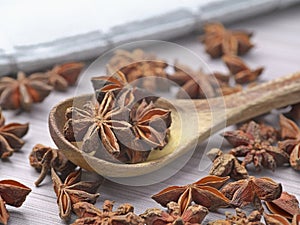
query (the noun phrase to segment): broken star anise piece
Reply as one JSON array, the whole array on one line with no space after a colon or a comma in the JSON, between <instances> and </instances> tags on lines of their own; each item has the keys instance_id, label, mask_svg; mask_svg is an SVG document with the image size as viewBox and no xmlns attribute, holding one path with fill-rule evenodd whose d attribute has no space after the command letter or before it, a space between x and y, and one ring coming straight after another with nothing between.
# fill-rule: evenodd
<instances>
[{"instance_id":1,"label":"broken star anise piece","mask_svg":"<svg viewBox=\"0 0 300 225\"><path fill-rule=\"evenodd\" d=\"M85 202L80 202L76 203L73 207L76 214L79 218L71 225L85 225L87 224L98 225L144 225L144 222L142 218L134 213L134 208L132 205L125 203L127 204L120 205L116 211L113 211L113 206L114 202L106 200L103 205L103 209L101 210L97 208L93 205L89 203Z\"/></svg>"},{"instance_id":2,"label":"broken star anise piece","mask_svg":"<svg viewBox=\"0 0 300 225\"><path fill-rule=\"evenodd\" d=\"M226 55L222 57L223 60L227 66L229 70L234 76L236 83L241 84L249 83L255 81L260 76L263 71L264 67L260 67L254 70L252 70L244 63L242 59L236 56L232 55Z\"/></svg>"},{"instance_id":3,"label":"broken star anise piece","mask_svg":"<svg viewBox=\"0 0 300 225\"><path fill-rule=\"evenodd\" d=\"M1 108L0 110L0 158L4 159L12 155L13 153L14 152L19 150L23 146L25 142L21 139L28 131L29 127L28 123L24 124L16 123L10 123L5 125L5 118L3 114Z\"/></svg>"},{"instance_id":4,"label":"broken star anise piece","mask_svg":"<svg viewBox=\"0 0 300 225\"><path fill-rule=\"evenodd\" d=\"M242 166L236 158L236 157L231 154L225 153L224 153L219 149L214 148L210 150L207 154L207 156L211 159L213 163L211 168L209 174L222 177L229 176L232 178L237 180L242 179L248 178L248 173L244 166Z\"/></svg>"},{"instance_id":5,"label":"broken star anise piece","mask_svg":"<svg viewBox=\"0 0 300 225\"><path fill-rule=\"evenodd\" d=\"M286 192L282 192L280 198L274 200L269 202L265 202L268 209L274 214L278 214L288 219L292 219L294 214L300 214L299 203L297 199L296 196L290 194Z\"/></svg>"},{"instance_id":6,"label":"broken star anise piece","mask_svg":"<svg viewBox=\"0 0 300 225\"><path fill-rule=\"evenodd\" d=\"M153 199L160 204L165 207L168 203L173 201L178 203L180 207L180 212L182 213L190 206L192 202L194 202L207 208L210 210L215 210L221 207L225 207L229 206L229 200L218 190L230 177L220 177L209 175L199 180L195 183L184 186L172 186L168 187L156 194L152 196L152 200Z\"/></svg>"},{"instance_id":7,"label":"broken star anise piece","mask_svg":"<svg viewBox=\"0 0 300 225\"><path fill-rule=\"evenodd\" d=\"M82 141L82 149L85 151L95 153L95 151L99 151L104 154L106 151L113 156L117 158L120 154L120 146L117 138L114 132L121 130L125 130L129 131L131 124L125 120L123 115L129 113L127 108L120 106L114 106L114 97L112 92L107 92L100 104L96 101L90 101L85 104L83 109L76 107L71 107L66 110L66 117L67 121L64 127L64 134L67 140L72 141ZM103 152L103 147L107 150Z\"/></svg>"},{"instance_id":8,"label":"broken star anise piece","mask_svg":"<svg viewBox=\"0 0 300 225\"><path fill-rule=\"evenodd\" d=\"M268 214L264 213L264 218L266 225L291 225L289 221L284 217L278 214ZM297 225L299 224L294 224Z\"/></svg>"},{"instance_id":9,"label":"broken star anise piece","mask_svg":"<svg viewBox=\"0 0 300 225\"><path fill-rule=\"evenodd\" d=\"M39 73L33 74L27 77L22 71L17 74L17 80L10 77L2 77L0 80L0 106L4 109L23 109L27 111L31 109L33 103L41 102L51 93L52 87L47 84L48 80L47 76Z\"/></svg>"},{"instance_id":10,"label":"broken star anise piece","mask_svg":"<svg viewBox=\"0 0 300 225\"><path fill-rule=\"evenodd\" d=\"M142 214L140 216L145 220L145 224L148 225L158 225L156 224L163 225L180 225L200 225L203 220L208 213L208 209L202 206L198 205L195 204L190 206L182 213L180 211L180 206L175 202L171 202L167 204L168 211L166 212L156 208L152 208L148 209Z\"/></svg>"},{"instance_id":11,"label":"broken star anise piece","mask_svg":"<svg viewBox=\"0 0 300 225\"><path fill-rule=\"evenodd\" d=\"M95 203L97 198L99 197L99 193L95 194L101 182L91 181L81 181L81 169L73 172L68 175L64 182L62 181L53 168L52 167L51 172L54 190L57 197L57 202L59 209L59 215L62 219L67 220L69 219L74 204L80 202L84 202Z\"/></svg>"},{"instance_id":12,"label":"broken star anise piece","mask_svg":"<svg viewBox=\"0 0 300 225\"><path fill-rule=\"evenodd\" d=\"M282 165L288 162L289 158L288 154L283 151L279 148L271 145L276 141L277 131L273 128L266 125L260 125L252 121L242 126L239 130L231 131L226 131L223 135L227 140L231 144L235 147L229 152L237 157L245 157L241 165L246 166L252 162L257 170L263 167L274 170L278 166Z\"/></svg>"},{"instance_id":13,"label":"broken star anise piece","mask_svg":"<svg viewBox=\"0 0 300 225\"><path fill-rule=\"evenodd\" d=\"M282 187L280 183L276 183L275 181L270 178L265 177L258 178L251 176L249 178L229 183L223 187L221 191L225 196L231 200L231 205L238 207L243 207L249 204L253 204L256 209L262 210L261 200L268 201L272 201L280 197L282 191Z\"/></svg>"},{"instance_id":14,"label":"broken star anise piece","mask_svg":"<svg viewBox=\"0 0 300 225\"><path fill-rule=\"evenodd\" d=\"M204 26L204 30L205 34L199 38L205 45L206 51L212 58L216 58L220 57L224 54L242 55L248 52L253 46L250 40L252 33L247 32L243 31L235 31L227 30L222 24L218 23L212 23Z\"/></svg>"},{"instance_id":15,"label":"broken star anise piece","mask_svg":"<svg viewBox=\"0 0 300 225\"><path fill-rule=\"evenodd\" d=\"M219 220L213 221L208 223L208 225L262 225L264 224L260 222L262 216L260 212L256 210L251 212L247 217L247 214L239 208L236 208L235 211L236 211L236 215L232 215L231 213L225 213L226 217L226 219L224 220Z\"/></svg>"},{"instance_id":16,"label":"broken star anise piece","mask_svg":"<svg viewBox=\"0 0 300 225\"><path fill-rule=\"evenodd\" d=\"M165 91L169 90L169 84L167 78L166 80L167 74L166 69L168 65L165 61L157 58L153 55L146 53L140 49L136 49L131 52L124 50L117 50L109 61L108 66L109 70L111 70L107 72L114 72L120 70L125 76L129 83L133 84L133 86L137 86L145 89L149 91L153 91L158 90Z\"/></svg>"},{"instance_id":17,"label":"broken star anise piece","mask_svg":"<svg viewBox=\"0 0 300 225\"><path fill-rule=\"evenodd\" d=\"M31 191L32 190L28 187L16 181L12 180L1 180L0 183L0 223L5 224L7 224L9 218L9 214L6 208L6 204L15 207L20 207L23 203L25 200L27 196Z\"/></svg>"},{"instance_id":18,"label":"broken star anise piece","mask_svg":"<svg viewBox=\"0 0 300 225\"><path fill-rule=\"evenodd\" d=\"M297 125L296 123L282 115L280 115L281 139L282 137L283 141L280 141L278 144L279 147L290 155L290 165L296 170L300 170L300 129Z\"/></svg>"},{"instance_id":19,"label":"broken star anise piece","mask_svg":"<svg viewBox=\"0 0 300 225\"><path fill-rule=\"evenodd\" d=\"M300 143L300 129L295 122L289 119L282 115L280 115L280 119L279 119L281 131L281 138L284 140L278 143L278 144L280 148L281 148L289 154L291 154L296 145Z\"/></svg>"},{"instance_id":20,"label":"broken star anise piece","mask_svg":"<svg viewBox=\"0 0 300 225\"><path fill-rule=\"evenodd\" d=\"M80 62L68 62L70 63L66 63L59 65L53 67L52 70L48 71L46 74L48 77L48 83L52 86L53 86L55 90L62 91L66 91L69 85L70 86L74 86L84 66L84 64Z\"/></svg>"},{"instance_id":21,"label":"broken star anise piece","mask_svg":"<svg viewBox=\"0 0 300 225\"><path fill-rule=\"evenodd\" d=\"M35 186L39 186L42 181L43 181L50 170L52 167L56 171L60 173L64 177L74 170L77 166L70 162L60 150L54 149L50 147L45 146L41 144L38 144L33 147L32 152L31 152L29 157L30 165L35 168L40 172L40 174L39 178L35 181Z\"/></svg>"}]
</instances>

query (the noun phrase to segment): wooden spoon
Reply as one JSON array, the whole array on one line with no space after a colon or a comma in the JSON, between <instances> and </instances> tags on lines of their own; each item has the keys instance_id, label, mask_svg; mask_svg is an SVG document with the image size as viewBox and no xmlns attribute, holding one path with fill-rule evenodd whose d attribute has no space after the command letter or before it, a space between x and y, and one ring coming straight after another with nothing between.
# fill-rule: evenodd
<instances>
[{"instance_id":1,"label":"wooden spoon","mask_svg":"<svg viewBox=\"0 0 300 225\"><path fill-rule=\"evenodd\" d=\"M217 131L225 127L251 118L262 114L268 112L273 109L282 107L300 102L300 72L295 74L277 79L266 83L261 84L242 92L223 97L206 100L175 100L171 102L164 99L159 99L156 104L162 107L171 109L172 113L172 124L170 130L170 140L166 147L160 151L151 151L158 153L151 154L147 162L135 164L122 164L110 162L92 156L83 152L77 147L65 139L63 135L63 128L65 121L65 113L66 109L76 103L77 106L82 106L87 101L91 99L93 95L85 95L65 100L52 109L49 116L49 126L51 135L58 148L61 149L69 160L87 170L96 172L101 175L111 177L130 177L142 175L155 171L165 166L179 157L193 150L197 143L203 141Z\"/></svg>"}]
</instances>

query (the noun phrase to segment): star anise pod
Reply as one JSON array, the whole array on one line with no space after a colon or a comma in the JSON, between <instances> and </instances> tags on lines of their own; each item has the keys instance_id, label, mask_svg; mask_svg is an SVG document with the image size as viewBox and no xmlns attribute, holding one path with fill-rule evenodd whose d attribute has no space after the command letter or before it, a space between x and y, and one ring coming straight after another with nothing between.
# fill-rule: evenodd
<instances>
[{"instance_id":1,"label":"star anise pod","mask_svg":"<svg viewBox=\"0 0 300 225\"><path fill-rule=\"evenodd\" d=\"M74 86L84 66L84 63L78 62L68 62L70 63L66 63L59 65L53 67L52 70L48 71L46 74L48 77L48 83L52 86L53 86L55 90L62 91L66 91L69 85L70 86Z\"/></svg>"},{"instance_id":2,"label":"star anise pod","mask_svg":"<svg viewBox=\"0 0 300 225\"><path fill-rule=\"evenodd\" d=\"M231 154L225 153L224 153L219 149L214 148L216 149L211 149L207 154L207 155L213 162L212 166L210 170L209 174L222 177L229 176L234 179L238 180L247 178L249 176L247 171L244 166L242 166L236 158L236 157Z\"/></svg>"},{"instance_id":3,"label":"star anise pod","mask_svg":"<svg viewBox=\"0 0 300 225\"><path fill-rule=\"evenodd\" d=\"M227 30L222 24L218 23L212 23L204 26L204 30L205 34L199 38L205 45L206 51L212 58L216 58L220 57L224 54L242 55L248 52L253 46L250 40L252 33L247 32L243 31L235 31Z\"/></svg>"},{"instance_id":4,"label":"star anise pod","mask_svg":"<svg viewBox=\"0 0 300 225\"><path fill-rule=\"evenodd\" d=\"M280 115L280 120L281 134L281 138L284 140L277 143L279 147L290 155L290 165L296 170L300 170L300 129L297 125L296 123L282 115Z\"/></svg>"},{"instance_id":5,"label":"star anise pod","mask_svg":"<svg viewBox=\"0 0 300 225\"><path fill-rule=\"evenodd\" d=\"M31 75L27 77L23 72L19 72L16 79L9 77L2 77L0 80L0 106L4 109L23 109L27 111L31 109L33 103L41 102L51 93L52 87L47 84L48 80L44 74L36 73Z\"/></svg>"},{"instance_id":6,"label":"star anise pod","mask_svg":"<svg viewBox=\"0 0 300 225\"><path fill-rule=\"evenodd\" d=\"M184 212L192 202L194 202L207 208L210 210L215 210L221 207L227 207L230 201L218 190L230 177L219 177L210 175L201 179L194 183L184 186L172 186L168 187L156 194L151 197L162 206L166 207L168 203L173 201L178 203L180 207L180 213Z\"/></svg>"},{"instance_id":7,"label":"star anise pod","mask_svg":"<svg viewBox=\"0 0 300 225\"><path fill-rule=\"evenodd\" d=\"M118 71L112 75L104 76L93 77L91 80L94 89L96 93L97 100L100 102L103 100L104 95L108 92L112 92L116 96L123 90L131 87L128 82L125 76L121 71Z\"/></svg>"},{"instance_id":8,"label":"star anise pod","mask_svg":"<svg viewBox=\"0 0 300 225\"><path fill-rule=\"evenodd\" d=\"M280 198L274 200L269 202L265 202L268 209L274 214L278 214L288 219L292 219L294 214L300 214L299 202L295 196L290 194L286 192L282 192Z\"/></svg>"},{"instance_id":9,"label":"star anise pod","mask_svg":"<svg viewBox=\"0 0 300 225\"><path fill-rule=\"evenodd\" d=\"M0 110L0 158L4 159L12 155L13 153L14 152L19 150L23 146L25 142L21 139L28 131L29 127L28 123L24 124L16 123L10 123L5 125L5 118L3 114L1 108Z\"/></svg>"},{"instance_id":10,"label":"star anise pod","mask_svg":"<svg viewBox=\"0 0 300 225\"><path fill-rule=\"evenodd\" d=\"M117 50L114 55L109 61L108 65L111 70L107 72L114 72L119 70L124 73L128 82L133 84L133 86L138 86L150 91L160 90L165 91L169 89L169 84L166 78L167 74L166 69L168 65L164 60L158 59L153 55L146 53L140 49L136 49L131 52L124 50Z\"/></svg>"},{"instance_id":11,"label":"star anise pod","mask_svg":"<svg viewBox=\"0 0 300 225\"><path fill-rule=\"evenodd\" d=\"M208 209L202 206L198 205L192 205L187 208L183 213L181 213L180 208L180 206L175 202L171 202L167 204L168 211L166 212L156 208L152 208L148 209L142 214L140 216L145 220L145 224L148 225L200 225L203 220L208 213Z\"/></svg>"},{"instance_id":12,"label":"star anise pod","mask_svg":"<svg viewBox=\"0 0 300 225\"><path fill-rule=\"evenodd\" d=\"M236 208L235 211L236 211L236 215L232 215L231 213L225 213L226 217L226 219L224 220L218 220L211 222L207 223L210 225L262 225L264 224L260 222L261 218L262 217L261 212L257 211L258 210L253 211L248 215L239 208Z\"/></svg>"},{"instance_id":13,"label":"star anise pod","mask_svg":"<svg viewBox=\"0 0 300 225\"><path fill-rule=\"evenodd\" d=\"M25 200L27 196L31 191L31 189L24 185L16 181L12 180L1 180L0 183L0 223L5 224L7 224L9 218L9 214L7 210L5 204L10 205L14 207L20 207L23 203Z\"/></svg>"},{"instance_id":14,"label":"star anise pod","mask_svg":"<svg viewBox=\"0 0 300 225\"><path fill-rule=\"evenodd\" d=\"M243 207L247 205L252 203L257 210L262 210L261 200L268 201L272 201L280 197L282 191L282 187L280 183L276 183L275 181L270 178L265 177L258 178L251 176L249 178L229 183L223 187L221 191L227 198L231 200L231 205L238 207Z\"/></svg>"},{"instance_id":15,"label":"star anise pod","mask_svg":"<svg viewBox=\"0 0 300 225\"><path fill-rule=\"evenodd\" d=\"M219 73L214 73L210 75L205 74L202 70L196 71L186 65L179 64L178 62L175 62L174 69L175 70L174 74L168 76L168 79L176 83L182 87L177 94L177 98L185 98L202 99L215 97L223 95L228 95L242 90L242 87L238 85L236 86L229 86L229 76Z\"/></svg>"},{"instance_id":16,"label":"star anise pod","mask_svg":"<svg viewBox=\"0 0 300 225\"><path fill-rule=\"evenodd\" d=\"M79 218L71 225L84 225L88 224L95 225L143 225L144 223L143 219L134 213L134 207L127 203L119 206L119 208L115 211L113 211L113 206L114 202L106 200L103 205L103 209L101 210L89 203L81 202L74 204L74 211Z\"/></svg>"},{"instance_id":17,"label":"star anise pod","mask_svg":"<svg viewBox=\"0 0 300 225\"><path fill-rule=\"evenodd\" d=\"M103 147L104 145L105 150L114 157L118 157L120 154L120 146L118 142L117 138L114 132L118 130L127 130L127 131L131 128L131 124L125 120L123 115L128 113L128 109L124 107L114 106L114 97L112 92L107 92L104 97L100 104L96 101L92 102L88 102L84 105L84 109L73 107L68 108L66 112L66 117L67 121L64 127L64 134L68 141L83 141L82 149L89 152L92 148L93 151L99 151L104 154Z\"/></svg>"},{"instance_id":18,"label":"star anise pod","mask_svg":"<svg viewBox=\"0 0 300 225\"><path fill-rule=\"evenodd\" d=\"M227 66L229 70L234 76L236 83L243 84L252 82L256 80L260 76L264 69L263 67L260 67L254 70L250 69L243 61L242 59L236 56L232 55L226 55L222 57L223 60Z\"/></svg>"},{"instance_id":19,"label":"star anise pod","mask_svg":"<svg viewBox=\"0 0 300 225\"><path fill-rule=\"evenodd\" d=\"M223 135L227 140L234 148L230 150L230 154L232 154L237 157L245 157L241 165L246 166L252 162L257 170L263 167L274 170L276 167L288 162L289 157L290 156L279 148L271 145L276 140L277 132L275 129L270 126L264 125L260 125L252 121L242 126L239 130L231 131L226 131Z\"/></svg>"},{"instance_id":20,"label":"star anise pod","mask_svg":"<svg viewBox=\"0 0 300 225\"><path fill-rule=\"evenodd\" d=\"M292 224L284 217L278 214L268 214L264 213L264 218L266 225L290 225ZM298 225L298 223L294 224L291 225L297 225Z\"/></svg>"},{"instance_id":21,"label":"star anise pod","mask_svg":"<svg viewBox=\"0 0 300 225\"><path fill-rule=\"evenodd\" d=\"M60 173L62 177L64 177L74 170L77 166L70 162L60 150L54 149L50 147L45 146L41 144L38 144L33 147L32 151L29 156L30 165L36 169L40 172L40 174L39 178L35 181L35 186L39 186L49 172L52 167L55 171Z\"/></svg>"},{"instance_id":22,"label":"star anise pod","mask_svg":"<svg viewBox=\"0 0 300 225\"><path fill-rule=\"evenodd\" d=\"M62 219L67 220L69 219L74 204L80 202L84 202L95 203L97 198L99 197L99 193L95 194L100 184L99 182L91 181L81 181L81 169L73 172L68 175L64 182L62 181L53 168L51 168L51 173L53 184L54 190L57 197L57 203L59 207L59 214Z\"/></svg>"}]
</instances>

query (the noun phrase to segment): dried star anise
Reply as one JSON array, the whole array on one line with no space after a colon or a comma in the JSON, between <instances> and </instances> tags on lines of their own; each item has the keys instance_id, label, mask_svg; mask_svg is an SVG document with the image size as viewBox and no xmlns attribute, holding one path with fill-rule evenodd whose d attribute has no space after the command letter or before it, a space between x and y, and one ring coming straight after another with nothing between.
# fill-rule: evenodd
<instances>
[{"instance_id":1,"label":"dried star anise","mask_svg":"<svg viewBox=\"0 0 300 225\"><path fill-rule=\"evenodd\" d=\"M244 166L242 166L236 158L236 157L231 154L225 153L224 153L219 149L214 148L216 149L211 149L207 154L207 155L213 162L212 168L210 170L209 174L222 177L226 176L230 176L232 178L237 180L242 179L248 178L248 173Z\"/></svg>"},{"instance_id":2,"label":"dried star anise","mask_svg":"<svg viewBox=\"0 0 300 225\"><path fill-rule=\"evenodd\" d=\"M218 23L212 23L204 26L204 30L205 34L199 38L205 45L206 51L212 58L216 58L220 57L224 54L242 55L248 52L254 45L250 42L250 38L253 34L248 32L242 31L236 31L226 30L222 24Z\"/></svg>"},{"instance_id":3,"label":"dried star anise","mask_svg":"<svg viewBox=\"0 0 300 225\"><path fill-rule=\"evenodd\" d=\"M64 182L62 181L53 168L52 167L51 172L54 190L56 194L57 198L57 203L59 207L59 215L62 219L67 220L70 218L70 214L73 208L74 203L83 202L95 203L97 198L99 197L99 193L95 194L100 184L99 182L91 181L80 181L81 177L81 169L73 172L68 175Z\"/></svg>"},{"instance_id":4,"label":"dried star anise","mask_svg":"<svg viewBox=\"0 0 300 225\"><path fill-rule=\"evenodd\" d=\"M35 181L35 185L39 187L40 184L44 179L52 167L56 171L60 173L64 177L74 170L77 166L70 162L60 150L54 149L50 147L45 146L41 144L38 144L33 147L32 152L31 152L29 157L30 165L35 168L40 172L40 174L39 178Z\"/></svg>"},{"instance_id":5,"label":"dried star anise","mask_svg":"<svg viewBox=\"0 0 300 225\"><path fill-rule=\"evenodd\" d=\"M269 202L265 202L268 209L274 214L278 214L288 219L292 219L293 217L293 215L298 214L300 213L299 203L296 197L286 192L282 192L280 198L274 200Z\"/></svg>"},{"instance_id":6,"label":"dried star anise","mask_svg":"<svg viewBox=\"0 0 300 225\"><path fill-rule=\"evenodd\" d=\"M113 211L113 206L114 202L106 200L103 205L103 209L101 210L97 208L93 205L85 202L81 202L74 204L74 211L79 218L71 225L84 225L88 224L95 225L143 225L144 223L143 219L134 213L134 208L132 205L125 203L127 204L120 205L116 211Z\"/></svg>"},{"instance_id":7,"label":"dried star anise","mask_svg":"<svg viewBox=\"0 0 300 225\"><path fill-rule=\"evenodd\" d=\"M1 180L0 183L0 223L5 224L7 224L9 218L9 214L7 210L5 204L10 205L16 207L20 207L23 203L25 200L27 195L31 192L30 188L16 181L12 180Z\"/></svg>"},{"instance_id":8,"label":"dried star anise","mask_svg":"<svg viewBox=\"0 0 300 225\"><path fill-rule=\"evenodd\" d=\"M147 209L144 213L140 215L145 221L145 225L196 225L200 225L203 220L208 213L208 209L202 206L198 205L192 205L187 208L183 213L181 213L180 206L175 202L171 202L167 204L168 211L166 212L156 208Z\"/></svg>"},{"instance_id":9,"label":"dried star anise","mask_svg":"<svg viewBox=\"0 0 300 225\"><path fill-rule=\"evenodd\" d=\"M236 211L236 215L232 215L231 213L225 213L226 215L226 219L224 220L218 220L211 222L207 223L210 225L262 225L264 224L260 222L262 216L260 212L256 210L251 212L248 216L247 216L245 212L243 212L240 208L236 208L235 211Z\"/></svg>"},{"instance_id":10,"label":"dried star anise","mask_svg":"<svg viewBox=\"0 0 300 225\"><path fill-rule=\"evenodd\" d=\"M25 142L21 139L28 131L29 125L28 123L24 124L16 123L10 123L5 125L5 118L3 114L1 108L0 110L0 158L4 159L12 155L13 153L14 152L19 150L23 146Z\"/></svg>"},{"instance_id":11,"label":"dried star anise","mask_svg":"<svg viewBox=\"0 0 300 225\"><path fill-rule=\"evenodd\" d=\"M164 60L158 59L153 55L146 53L140 49L136 49L131 52L124 50L117 50L114 55L109 61L108 66L110 68L108 72L114 72L119 70L124 73L128 81L128 82L143 88L149 91L160 90L165 91L169 89L169 84L166 78L167 74L166 69L168 65Z\"/></svg>"},{"instance_id":12,"label":"dried star anise","mask_svg":"<svg viewBox=\"0 0 300 225\"><path fill-rule=\"evenodd\" d=\"M279 148L271 145L276 141L277 131L273 127L266 125L260 125L252 121L242 126L239 130L231 131L226 131L223 135L227 140L231 144L235 147L229 152L237 157L245 157L241 165L245 166L253 162L256 169L261 169L263 167L274 170L276 167L288 162L289 157L288 154L283 151Z\"/></svg>"},{"instance_id":13,"label":"dried star anise","mask_svg":"<svg viewBox=\"0 0 300 225\"><path fill-rule=\"evenodd\" d=\"M128 130L131 128L131 124L123 119L123 114L127 114L128 110L127 108L123 107L114 106L114 97L112 92L107 92L104 97L101 103L95 102L89 102L85 104L83 109L75 107L71 107L67 109L66 113L66 117L67 121L64 128L64 134L68 141L83 141L82 149L87 150L93 149L93 151L99 151L103 150L103 145L107 152L116 157L118 157L120 153L120 147L116 136L114 132L118 130Z\"/></svg>"},{"instance_id":14,"label":"dried star anise","mask_svg":"<svg viewBox=\"0 0 300 225\"><path fill-rule=\"evenodd\" d=\"M119 77L94 78L93 82L95 89L99 90L97 97L97 101L85 104L83 108L71 107L66 110L66 117L67 121L64 128L65 137L70 141L82 141L82 149L87 152L92 149L91 153L108 160L112 160L116 159L122 162L129 163L135 163L142 162L146 160L151 150L163 148L167 143L167 138L171 121L170 110L166 110L155 106L151 101L148 103L146 98L139 99L142 94L138 93L137 89L122 88L126 82L123 78L122 74L118 73ZM104 81L104 87L101 86Z\"/></svg>"},{"instance_id":15,"label":"dried star anise","mask_svg":"<svg viewBox=\"0 0 300 225\"><path fill-rule=\"evenodd\" d=\"M44 74L36 73L31 75L27 77L23 72L19 72L16 79L8 77L4 77L0 79L0 106L4 109L23 109L27 111L31 109L33 103L41 102L51 93L52 87L47 84L48 80Z\"/></svg>"},{"instance_id":16,"label":"dried star anise","mask_svg":"<svg viewBox=\"0 0 300 225\"><path fill-rule=\"evenodd\" d=\"M296 123L282 115L280 115L280 121L281 133L281 137L283 140L278 143L279 147L289 154L290 154L290 163L293 168L297 170L300 170L300 129L297 125Z\"/></svg>"},{"instance_id":17,"label":"dried star anise","mask_svg":"<svg viewBox=\"0 0 300 225\"><path fill-rule=\"evenodd\" d=\"M215 210L221 207L227 207L229 204L229 200L218 190L230 177L219 177L210 175L203 178L192 184L184 186L172 186L168 187L156 194L152 196L152 200L153 199L160 204L165 207L168 203L173 201L178 203L180 207L180 213L184 212L192 202L194 202L207 208L210 210Z\"/></svg>"},{"instance_id":18,"label":"dried star anise","mask_svg":"<svg viewBox=\"0 0 300 225\"><path fill-rule=\"evenodd\" d=\"M260 178L256 178L251 175L249 178L229 183L221 189L222 192L227 198L231 200L230 204L237 207L243 207L247 205L252 203L257 210L262 210L261 200L268 201L272 201L280 197L282 191L282 187L280 183L277 183L270 178L264 177Z\"/></svg>"},{"instance_id":19,"label":"dried star anise","mask_svg":"<svg viewBox=\"0 0 300 225\"><path fill-rule=\"evenodd\" d=\"M268 214L264 213L264 218L266 225L291 225L289 221L284 217L278 214ZM297 225L299 224L294 224Z\"/></svg>"},{"instance_id":20,"label":"dried star anise","mask_svg":"<svg viewBox=\"0 0 300 225\"><path fill-rule=\"evenodd\" d=\"M223 60L227 66L229 70L234 76L236 83L243 84L255 81L258 77L263 71L264 67L260 67L254 70L252 70L244 63L242 59L236 56L232 55L226 55L222 57Z\"/></svg>"},{"instance_id":21,"label":"dried star anise","mask_svg":"<svg viewBox=\"0 0 300 225\"><path fill-rule=\"evenodd\" d=\"M74 86L84 66L84 64L80 62L68 62L70 63L65 63L54 67L49 71L45 74L48 76L48 83L52 86L53 86L55 90L62 91L66 91L69 85L70 86Z\"/></svg>"},{"instance_id":22,"label":"dried star anise","mask_svg":"<svg viewBox=\"0 0 300 225\"><path fill-rule=\"evenodd\" d=\"M181 88L177 94L177 98L185 98L202 99L220 96L223 95L228 95L242 90L242 87L238 85L236 86L229 86L229 76L218 73L214 73L210 75L205 74L202 70L195 71L186 65L182 65L177 62L176 61L174 67L175 73L169 76L167 78L181 86Z\"/></svg>"}]
</instances>

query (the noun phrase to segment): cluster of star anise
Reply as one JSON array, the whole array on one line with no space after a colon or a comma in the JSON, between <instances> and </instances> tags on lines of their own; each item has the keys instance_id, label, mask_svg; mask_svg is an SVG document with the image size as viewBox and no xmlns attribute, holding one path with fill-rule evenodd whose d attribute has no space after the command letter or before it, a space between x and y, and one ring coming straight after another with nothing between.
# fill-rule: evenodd
<instances>
[{"instance_id":1,"label":"cluster of star anise","mask_svg":"<svg viewBox=\"0 0 300 225\"><path fill-rule=\"evenodd\" d=\"M16 79L11 77L2 77L0 80L0 105L2 109L20 109L24 110L29 111L34 103L38 103L43 101L51 92L53 88L60 91L65 91L68 86L75 84L80 73L83 68L84 64L80 63L73 62L71 63L67 63L53 67L53 69L47 72L34 73L28 76L26 76L24 72L19 72Z\"/></svg>"},{"instance_id":2,"label":"cluster of star anise","mask_svg":"<svg viewBox=\"0 0 300 225\"><path fill-rule=\"evenodd\" d=\"M96 93L95 98L88 102L82 107L73 106L66 110L66 122L64 128L64 134L67 140L71 141L82 142L82 150L98 157L110 160L116 160L127 163L137 163L145 161L152 150L161 149L167 144L169 131L171 120L170 110L157 107L154 102L156 98L150 96L145 92L138 88L129 85L125 76L120 70L112 76L98 77L93 78L92 82Z\"/></svg>"},{"instance_id":3,"label":"cluster of star anise","mask_svg":"<svg viewBox=\"0 0 300 225\"><path fill-rule=\"evenodd\" d=\"M132 85L140 87L148 91L153 91L157 90L164 91L168 91L170 86L167 80L167 70L166 70L168 66L167 62L163 60L156 57L155 55L144 52L142 49L134 49L132 52L124 50L117 50L109 61L107 67L107 74L113 74L117 71L121 71L125 76L129 83L133 84Z\"/></svg>"},{"instance_id":4,"label":"cluster of star anise","mask_svg":"<svg viewBox=\"0 0 300 225\"><path fill-rule=\"evenodd\" d=\"M274 127L264 124L257 124L256 122L252 121L241 126L238 130L232 131L227 131L223 134L229 143L233 145L234 149L231 149L229 153L237 157L244 157L243 161L241 165L246 166L252 162L257 170L261 169L263 167L268 168L273 170L277 167L288 163L296 170L300 170L300 129L295 122L281 115L280 116L280 134Z\"/></svg>"},{"instance_id":5,"label":"cluster of star anise","mask_svg":"<svg viewBox=\"0 0 300 225\"><path fill-rule=\"evenodd\" d=\"M221 24L207 24L204 28L205 33L201 38L206 47L206 51L214 58L223 56L222 58L229 71L229 75L218 73L214 73L209 75L204 73L202 70L196 71L193 70L187 66L178 64L176 61L173 69L175 70L173 74L169 74L167 78L181 86L181 88L177 95L178 98L188 98L199 99L210 98L220 96L229 95L243 90L242 84L248 84L252 86L252 82L256 81L264 69L261 67L254 69L250 69L242 59L237 56L244 54L253 47L252 43L250 41L251 34L243 31L232 31L228 30Z\"/></svg>"}]
</instances>

